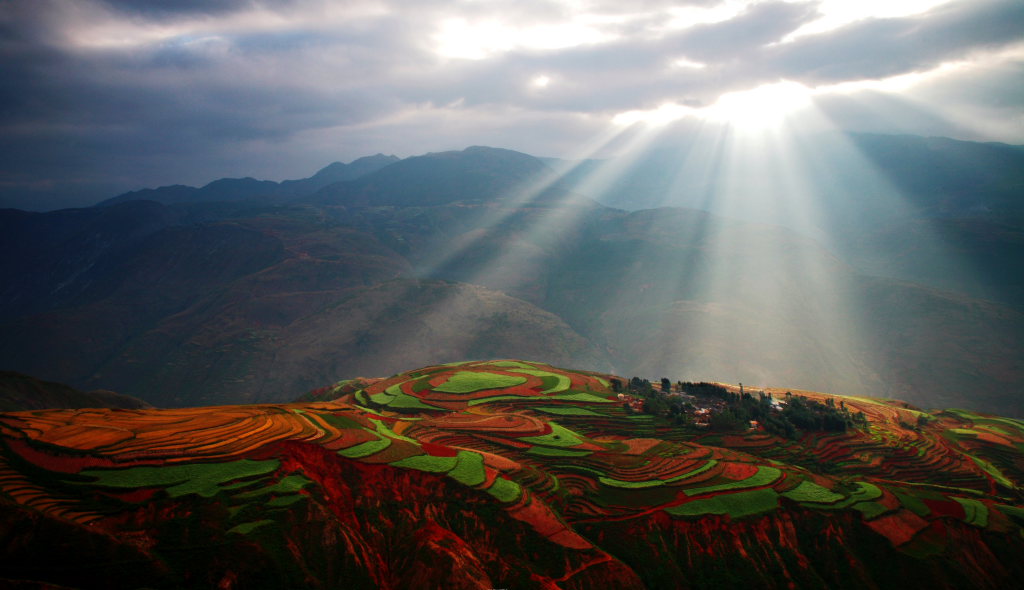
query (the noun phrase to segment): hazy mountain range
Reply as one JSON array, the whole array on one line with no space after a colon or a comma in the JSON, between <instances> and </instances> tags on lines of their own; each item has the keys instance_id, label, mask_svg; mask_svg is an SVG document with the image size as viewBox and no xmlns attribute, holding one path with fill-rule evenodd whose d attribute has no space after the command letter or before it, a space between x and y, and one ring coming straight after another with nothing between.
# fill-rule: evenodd
<instances>
[{"instance_id":1,"label":"hazy mountain range","mask_svg":"<svg viewBox=\"0 0 1024 590\"><path fill-rule=\"evenodd\" d=\"M86 388L112 389L163 406L284 400L336 379L389 374L410 366L477 358L515 357L676 379L711 379L903 398L925 406L961 406L1013 415L1024 415L1024 278L1024 152L1019 147L917 137L856 135L812 138L801 152L815 155L790 173L737 155L731 169L716 168L699 145L652 146L630 158L565 162L485 146L402 159L380 155L328 166L309 179L280 182L225 178L200 188L176 186L130 192L89 208L48 212L0 211L0 367ZM813 204L814 219L801 219L799 204ZM800 172L802 181L779 182Z\"/></svg>"}]
</instances>

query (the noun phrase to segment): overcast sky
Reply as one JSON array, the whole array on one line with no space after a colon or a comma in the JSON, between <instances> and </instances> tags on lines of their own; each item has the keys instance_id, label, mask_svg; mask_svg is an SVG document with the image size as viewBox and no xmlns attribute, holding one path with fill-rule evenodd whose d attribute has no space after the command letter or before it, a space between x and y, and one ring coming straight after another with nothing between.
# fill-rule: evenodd
<instances>
[{"instance_id":1,"label":"overcast sky","mask_svg":"<svg viewBox=\"0 0 1024 590\"><path fill-rule=\"evenodd\" d=\"M39 209L88 204L127 190L177 183L201 185L220 177L302 178L328 163L380 152L405 156L475 145L506 147L544 156L572 157L610 126L649 121L660 112L697 119L743 110L747 104L809 103L839 129L930 135L1024 144L1024 0L764 0L563 0L362 1L284 0L0 0L0 205Z\"/></svg>"}]
</instances>

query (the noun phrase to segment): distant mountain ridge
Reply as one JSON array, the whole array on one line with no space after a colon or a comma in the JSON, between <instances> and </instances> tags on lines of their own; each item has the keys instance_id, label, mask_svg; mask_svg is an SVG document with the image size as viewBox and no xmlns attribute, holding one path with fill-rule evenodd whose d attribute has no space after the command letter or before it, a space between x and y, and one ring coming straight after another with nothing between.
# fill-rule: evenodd
<instances>
[{"instance_id":1,"label":"distant mountain ridge","mask_svg":"<svg viewBox=\"0 0 1024 590\"><path fill-rule=\"evenodd\" d=\"M467 200L484 201L515 197L516 192L553 175L553 171L538 158L512 150L478 146L473 146L461 151L448 151L407 158L384 169L363 176L351 182L331 184L304 201L319 204L367 206L432 206Z\"/></svg>"},{"instance_id":2,"label":"distant mountain ridge","mask_svg":"<svg viewBox=\"0 0 1024 590\"><path fill-rule=\"evenodd\" d=\"M151 200L167 205L206 202L234 201L256 198L291 198L312 193L330 184L356 179L400 160L394 155L377 154L360 158L348 164L335 162L323 168L309 178L276 182L251 178L226 178L213 181L199 188L182 185L174 185L151 189L143 189L123 194L100 202L96 206L107 206L135 200Z\"/></svg>"},{"instance_id":3,"label":"distant mountain ridge","mask_svg":"<svg viewBox=\"0 0 1024 590\"><path fill-rule=\"evenodd\" d=\"M136 409L153 408L150 404L136 398L110 391L98 390L83 392L63 384L44 381L19 373L8 371L0 371L0 411L5 412L50 409L109 408Z\"/></svg>"},{"instance_id":4,"label":"distant mountain ridge","mask_svg":"<svg viewBox=\"0 0 1024 590\"><path fill-rule=\"evenodd\" d=\"M660 374L695 379L722 378L764 384L783 382L806 389L898 397L921 405L962 406L1012 415L1024 415L1017 385L1024 380L1024 298L1009 297L1022 282L1021 229L995 212L934 219L910 207L883 228L874 216L849 214L871 199L819 202L833 216L848 215L852 241L821 242L779 224L756 223L696 208L672 207L627 211L598 204L559 162L546 162L514 150L474 147L407 158L356 178L334 182L307 196L161 204L150 200L44 213L0 210L0 366L87 388L111 389L146 397L160 406L279 401L321 383L361 375L382 375L402 368L477 356L537 357L634 374ZM988 263L972 265L982 288L973 289L942 249L923 239L942 223L954 228L944 245ZM338 168L328 166L318 183L335 179ZM991 193L970 197L984 203Z\"/></svg>"}]
</instances>

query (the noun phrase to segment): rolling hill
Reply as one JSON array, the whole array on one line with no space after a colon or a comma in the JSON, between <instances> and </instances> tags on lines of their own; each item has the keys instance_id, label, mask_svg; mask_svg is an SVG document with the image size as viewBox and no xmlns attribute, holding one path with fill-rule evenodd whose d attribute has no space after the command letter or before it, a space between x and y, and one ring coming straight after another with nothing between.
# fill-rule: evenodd
<instances>
[{"instance_id":1,"label":"rolling hill","mask_svg":"<svg viewBox=\"0 0 1024 590\"><path fill-rule=\"evenodd\" d=\"M689 399L674 386L672 395L631 389L624 394L625 380L608 374L566 370L535 362L497 360L430 366L392 376L336 383L293 403L166 410L54 410L0 414L0 572L8 585L90 588L133 587L307 588L362 587L554 588L883 587L926 588L1004 588L1021 575L1024 423L960 410L923 411L902 402L779 390L759 391L760 401L739 394L738 387L702 384ZM639 413L627 407L635 394L651 401L692 399L697 406L754 405L772 413L769 393L794 408L820 408L846 421L842 430L805 427L788 437L745 427L700 429L660 411Z\"/></svg>"}]
</instances>

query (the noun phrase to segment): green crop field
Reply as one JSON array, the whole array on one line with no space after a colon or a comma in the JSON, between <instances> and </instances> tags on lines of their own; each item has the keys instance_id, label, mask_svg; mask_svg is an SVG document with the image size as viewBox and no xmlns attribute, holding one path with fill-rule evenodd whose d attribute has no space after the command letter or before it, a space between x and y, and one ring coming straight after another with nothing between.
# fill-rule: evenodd
<instances>
[{"instance_id":1,"label":"green crop field","mask_svg":"<svg viewBox=\"0 0 1024 590\"><path fill-rule=\"evenodd\" d=\"M138 467L123 469L84 470L80 474L96 479L95 485L123 488L165 487L168 494L173 497L189 494L195 494L205 497L212 497L222 490L221 484L234 480L266 475L276 470L279 466L279 460L256 461L244 459L225 463L193 463L160 467Z\"/></svg>"},{"instance_id":2,"label":"green crop field","mask_svg":"<svg viewBox=\"0 0 1024 590\"><path fill-rule=\"evenodd\" d=\"M491 389L502 389L526 383L526 378L491 373L462 371L456 373L440 386L434 388L434 391L453 394L468 393Z\"/></svg>"},{"instance_id":3,"label":"green crop field","mask_svg":"<svg viewBox=\"0 0 1024 590\"><path fill-rule=\"evenodd\" d=\"M694 500L678 506L666 508L665 511L675 516L700 516L708 514L727 514L734 518L741 518L771 511L777 508L779 495L772 489L767 489L750 490L718 495L708 498Z\"/></svg>"}]
</instances>

